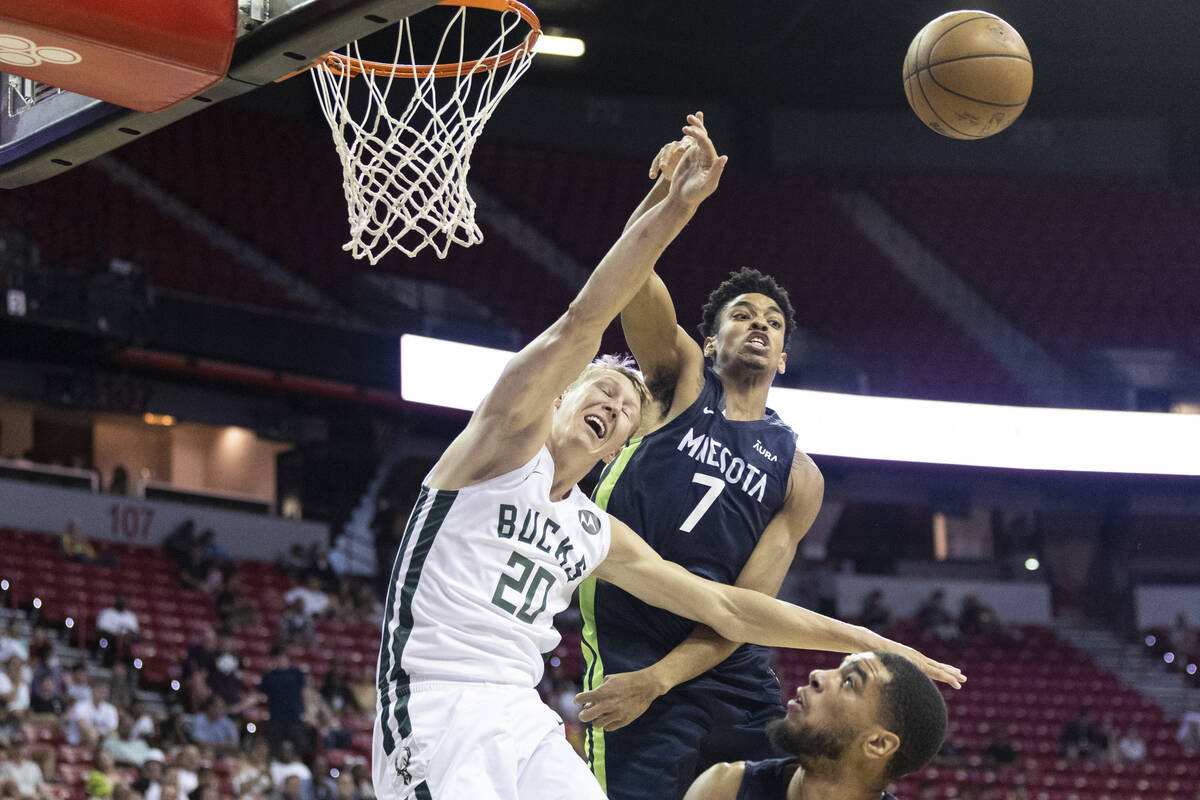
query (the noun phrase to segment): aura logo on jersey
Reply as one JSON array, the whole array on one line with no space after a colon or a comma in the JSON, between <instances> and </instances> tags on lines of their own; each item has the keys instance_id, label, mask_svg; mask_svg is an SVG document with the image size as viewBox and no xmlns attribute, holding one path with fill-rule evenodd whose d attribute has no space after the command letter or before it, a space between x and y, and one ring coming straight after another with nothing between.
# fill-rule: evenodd
<instances>
[{"instance_id":1,"label":"aura logo on jersey","mask_svg":"<svg viewBox=\"0 0 1200 800\"><path fill-rule=\"evenodd\" d=\"M83 57L77 52L67 48L55 46L39 46L30 39L18 35L0 33L0 63L21 68L32 68L48 64L68 66L79 63Z\"/></svg>"}]
</instances>

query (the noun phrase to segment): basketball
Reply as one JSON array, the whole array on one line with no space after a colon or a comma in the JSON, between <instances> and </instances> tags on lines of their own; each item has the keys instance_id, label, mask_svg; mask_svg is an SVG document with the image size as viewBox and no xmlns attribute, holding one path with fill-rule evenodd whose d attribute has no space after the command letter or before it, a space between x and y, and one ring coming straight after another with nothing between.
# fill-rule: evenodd
<instances>
[{"instance_id":1,"label":"basketball","mask_svg":"<svg viewBox=\"0 0 1200 800\"><path fill-rule=\"evenodd\" d=\"M1028 49L1018 32L1002 19L983 11L964 10L947 13L929 22L913 39L905 58L902 76L908 102L918 118L938 134L957 139L980 139L996 134L1011 125L1023 111L1031 94L1033 70Z\"/></svg>"}]
</instances>

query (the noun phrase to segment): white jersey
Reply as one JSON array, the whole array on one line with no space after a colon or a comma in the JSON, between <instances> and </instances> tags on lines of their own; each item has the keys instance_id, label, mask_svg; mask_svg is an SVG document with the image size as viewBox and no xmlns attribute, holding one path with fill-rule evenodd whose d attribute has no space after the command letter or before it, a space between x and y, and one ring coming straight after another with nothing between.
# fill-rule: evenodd
<instances>
[{"instance_id":1,"label":"white jersey","mask_svg":"<svg viewBox=\"0 0 1200 800\"><path fill-rule=\"evenodd\" d=\"M555 466L545 445L532 460L514 471L459 490L436 490L424 485L404 531L387 598L378 673L381 713L414 681L484 681L527 687L537 686L543 671L542 653L552 651L561 637L552 625L553 616L567 608L577 585L607 556L611 533L608 517L576 486L564 501L550 501Z\"/></svg>"}]
</instances>

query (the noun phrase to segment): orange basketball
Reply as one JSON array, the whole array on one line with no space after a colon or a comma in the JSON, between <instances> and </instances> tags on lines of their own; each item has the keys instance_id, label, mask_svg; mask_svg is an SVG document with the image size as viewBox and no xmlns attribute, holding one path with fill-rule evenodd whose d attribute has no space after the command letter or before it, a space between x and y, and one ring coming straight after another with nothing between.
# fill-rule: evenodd
<instances>
[{"instance_id":1,"label":"orange basketball","mask_svg":"<svg viewBox=\"0 0 1200 800\"><path fill-rule=\"evenodd\" d=\"M945 136L958 139L979 139L998 133L1013 123L1024 109L1031 93L1033 72L1028 49L1018 32L1002 19L983 11L964 10L945 14L928 23L915 37L909 47L903 67L903 81L908 102L916 114L928 127Z\"/></svg>"}]
</instances>

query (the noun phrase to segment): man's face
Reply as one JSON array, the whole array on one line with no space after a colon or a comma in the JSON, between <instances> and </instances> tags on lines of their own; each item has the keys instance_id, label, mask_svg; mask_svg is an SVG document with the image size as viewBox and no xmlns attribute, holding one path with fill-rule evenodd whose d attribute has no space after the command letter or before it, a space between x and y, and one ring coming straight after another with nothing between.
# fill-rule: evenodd
<instances>
[{"instance_id":1,"label":"man's face","mask_svg":"<svg viewBox=\"0 0 1200 800\"><path fill-rule=\"evenodd\" d=\"M581 449L594 456L596 461L614 456L632 435L641 419L641 400L630 379L615 370L603 370L590 379L571 389L557 401L550 437L557 445Z\"/></svg>"},{"instance_id":2,"label":"man's face","mask_svg":"<svg viewBox=\"0 0 1200 800\"><path fill-rule=\"evenodd\" d=\"M714 364L719 372L732 365L758 372L783 373L786 363L786 355L783 351L786 334L786 318L776 302L766 295L759 293L746 293L733 298L720 313L717 333L704 341L704 355L714 358Z\"/></svg>"},{"instance_id":3,"label":"man's face","mask_svg":"<svg viewBox=\"0 0 1200 800\"><path fill-rule=\"evenodd\" d=\"M797 688L795 698L788 702L786 717L768 724L767 734L774 743L801 759L825 759L837 762L863 734L877 726L881 687L892 679L890 671L871 653L848 655L837 669L812 671L808 684Z\"/></svg>"}]
</instances>

